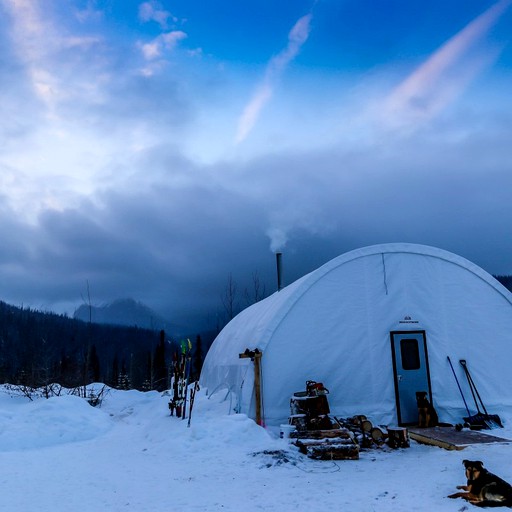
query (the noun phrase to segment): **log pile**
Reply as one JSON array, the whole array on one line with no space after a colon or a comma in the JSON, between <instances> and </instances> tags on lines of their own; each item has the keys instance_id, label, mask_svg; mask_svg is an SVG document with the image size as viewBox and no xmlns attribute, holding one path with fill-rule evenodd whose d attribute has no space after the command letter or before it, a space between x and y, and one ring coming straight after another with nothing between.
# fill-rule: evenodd
<instances>
[{"instance_id":1,"label":"log pile","mask_svg":"<svg viewBox=\"0 0 512 512\"><path fill-rule=\"evenodd\" d=\"M336 421L342 426L353 432L354 436L361 448L370 448L381 447L388 439L388 433L387 428L380 426L374 426L368 418L364 415L357 415L350 418L344 419L336 417Z\"/></svg>"},{"instance_id":2,"label":"log pile","mask_svg":"<svg viewBox=\"0 0 512 512\"><path fill-rule=\"evenodd\" d=\"M299 432L300 431L293 432L291 436L296 439L295 444L299 449L303 453L314 459L327 460L357 460L359 457L359 447L350 431L344 428L333 428L326 430L311 430Z\"/></svg>"},{"instance_id":3,"label":"log pile","mask_svg":"<svg viewBox=\"0 0 512 512\"><path fill-rule=\"evenodd\" d=\"M347 419L335 418L339 425L351 431L354 435L356 441L362 449L379 448L385 444L392 448L409 448L410 444L408 431L406 427L375 426L363 415L358 415Z\"/></svg>"},{"instance_id":4,"label":"log pile","mask_svg":"<svg viewBox=\"0 0 512 512\"><path fill-rule=\"evenodd\" d=\"M294 393L290 400L290 412L289 423L295 426L296 430L290 433L290 438L293 438L300 451L312 459L327 460L355 460L359 458L359 445L355 442L353 434L347 428L341 427L337 421L333 421L329 415L330 411L327 398L328 390L320 383L309 380L306 384L306 391Z\"/></svg>"},{"instance_id":5,"label":"log pile","mask_svg":"<svg viewBox=\"0 0 512 512\"><path fill-rule=\"evenodd\" d=\"M350 418L340 418L330 415L330 410L327 398L328 390L320 383L309 380L306 384L306 391L297 392L290 398L290 411L289 424L295 426L295 430L290 433L290 437L303 453L314 459L331 460L351 460L358 459L360 449L366 449L379 448L386 444L392 448L409 448L409 436L406 428L394 427L374 426L365 415L357 415Z\"/></svg>"}]
</instances>

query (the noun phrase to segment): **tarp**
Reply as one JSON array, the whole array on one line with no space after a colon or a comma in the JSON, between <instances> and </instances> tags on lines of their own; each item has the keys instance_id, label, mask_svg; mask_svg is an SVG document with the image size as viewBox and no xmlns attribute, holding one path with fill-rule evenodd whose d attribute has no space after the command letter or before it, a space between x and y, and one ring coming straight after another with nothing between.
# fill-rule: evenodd
<instances>
[{"instance_id":1,"label":"tarp","mask_svg":"<svg viewBox=\"0 0 512 512\"><path fill-rule=\"evenodd\" d=\"M294 392L304 389L306 380L321 381L330 390L329 403L333 414L343 416L365 414L379 424L397 424L396 400L390 343L390 331L425 330L433 397L441 421L458 422L466 411L447 359L466 359L488 410L512 413L512 294L480 267L457 255L437 248L413 244L385 244L355 250L340 256L281 290L241 312L218 335L206 357L201 376L201 383L211 393L224 389L230 389L236 397L235 410L254 416L253 362L238 357L247 349L261 349L263 408L266 423L276 425L287 420L290 413L290 398ZM456 370L470 407L471 395L461 368L456 363Z\"/></svg>"}]
</instances>

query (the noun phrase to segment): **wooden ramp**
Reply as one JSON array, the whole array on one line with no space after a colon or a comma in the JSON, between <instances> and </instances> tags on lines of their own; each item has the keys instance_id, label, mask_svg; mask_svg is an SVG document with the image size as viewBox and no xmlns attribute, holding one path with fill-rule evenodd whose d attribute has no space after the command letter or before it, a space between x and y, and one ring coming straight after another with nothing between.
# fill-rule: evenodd
<instances>
[{"instance_id":1,"label":"wooden ramp","mask_svg":"<svg viewBox=\"0 0 512 512\"><path fill-rule=\"evenodd\" d=\"M512 440L503 438L487 433L488 431L465 430L458 431L453 427L432 427L428 428L408 427L409 437L419 443L437 446L449 450L461 450L468 446L476 444L503 443L511 443ZM499 432L499 429L493 432Z\"/></svg>"}]
</instances>

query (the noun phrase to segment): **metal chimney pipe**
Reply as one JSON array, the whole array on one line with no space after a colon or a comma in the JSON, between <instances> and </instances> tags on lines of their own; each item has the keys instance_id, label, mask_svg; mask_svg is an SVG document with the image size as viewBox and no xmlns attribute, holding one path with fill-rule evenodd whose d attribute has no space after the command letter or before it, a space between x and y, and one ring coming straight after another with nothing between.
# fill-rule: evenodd
<instances>
[{"instance_id":1,"label":"metal chimney pipe","mask_svg":"<svg viewBox=\"0 0 512 512\"><path fill-rule=\"evenodd\" d=\"M282 287L282 253L280 252L276 252L276 256L277 274L277 291L280 291Z\"/></svg>"}]
</instances>

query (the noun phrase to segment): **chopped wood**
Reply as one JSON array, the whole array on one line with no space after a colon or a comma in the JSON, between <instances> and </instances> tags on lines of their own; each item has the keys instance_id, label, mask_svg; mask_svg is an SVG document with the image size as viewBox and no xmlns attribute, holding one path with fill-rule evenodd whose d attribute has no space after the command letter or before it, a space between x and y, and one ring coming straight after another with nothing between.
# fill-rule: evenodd
<instances>
[{"instance_id":1,"label":"chopped wood","mask_svg":"<svg viewBox=\"0 0 512 512\"><path fill-rule=\"evenodd\" d=\"M290 432L290 437L298 439L324 439L335 438L352 439L353 435L348 429L344 428L340 429L320 430L310 430Z\"/></svg>"},{"instance_id":2,"label":"chopped wood","mask_svg":"<svg viewBox=\"0 0 512 512\"><path fill-rule=\"evenodd\" d=\"M366 433L370 433L373 427L372 423L368 420L362 420L360 426L361 424L361 430Z\"/></svg>"},{"instance_id":3,"label":"chopped wood","mask_svg":"<svg viewBox=\"0 0 512 512\"><path fill-rule=\"evenodd\" d=\"M293 396L290 400L290 409L292 415L299 414L305 414L312 417L329 414L330 412L327 397L326 395L317 395L313 396Z\"/></svg>"},{"instance_id":4,"label":"chopped wood","mask_svg":"<svg viewBox=\"0 0 512 512\"><path fill-rule=\"evenodd\" d=\"M299 431L303 431L307 430L307 418L305 414L297 414L289 417L289 422L290 424L295 426L298 432Z\"/></svg>"},{"instance_id":5,"label":"chopped wood","mask_svg":"<svg viewBox=\"0 0 512 512\"><path fill-rule=\"evenodd\" d=\"M393 448L408 448L410 445L409 441L409 437L407 428L401 427L388 427L388 445Z\"/></svg>"},{"instance_id":6,"label":"chopped wood","mask_svg":"<svg viewBox=\"0 0 512 512\"><path fill-rule=\"evenodd\" d=\"M352 444L344 443L324 443L326 442L309 445L305 445L299 446L299 449L310 458L320 460L355 460L359 459L359 449L358 445L351 443Z\"/></svg>"},{"instance_id":7,"label":"chopped wood","mask_svg":"<svg viewBox=\"0 0 512 512\"><path fill-rule=\"evenodd\" d=\"M377 427L373 427L370 432L370 435L372 439L376 444L381 445L386 441L387 437L387 436L381 428Z\"/></svg>"},{"instance_id":8,"label":"chopped wood","mask_svg":"<svg viewBox=\"0 0 512 512\"><path fill-rule=\"evenodd\" d=\"M315 439L303 439L297 440L295 444L300 447L319 446L328 446L336 444L337 445L353 445L355 444L352 439L344 438L332 438L326 439L321 440Z\"/></svg>"}]
</instances>

